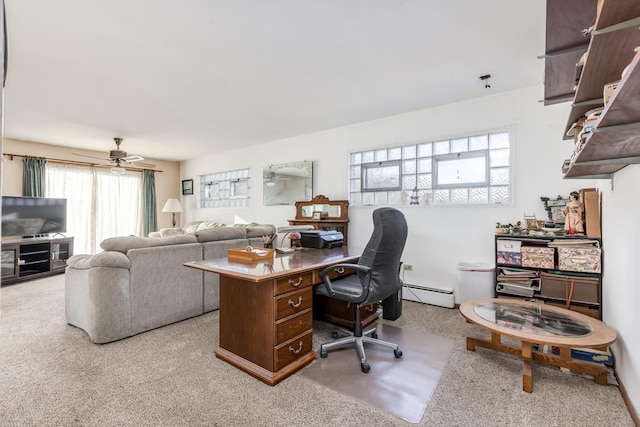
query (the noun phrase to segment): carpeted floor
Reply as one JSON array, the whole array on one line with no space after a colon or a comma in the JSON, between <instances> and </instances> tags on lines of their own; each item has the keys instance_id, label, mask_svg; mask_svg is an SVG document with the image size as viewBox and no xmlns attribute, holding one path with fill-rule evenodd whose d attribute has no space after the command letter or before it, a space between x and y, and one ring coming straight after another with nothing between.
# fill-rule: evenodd
<instances>
[{"instance_id":1,"label":"carpeted floor","mask_svg":"<svg viewBox=\"0 0 640 427\"><path fill-rule=\"evenodd\" d=\"M216 358L212 352L218 341L218 313L214 312L110 344L98 345L91 343L84 332L64 323L64 275L0 288L0 425L5 426L322 426L416 426L356 399L347 397L299 374L294 375L275 387L269 387ZM616 386L600 386L579 376L562 373L554 367L534 366L534 391L531 395L521 390L521 360L482 349L466 352L465 339L467 335L487 337L482 330L465 322L457 310L404 302L402 318L389 324L408 330L435 335L453 340L454 346L438 385L418 425L427 426L634 426ZM329 338L331 328L319 322L314 328L314 347Z\"/></svg>"}]
</instances>

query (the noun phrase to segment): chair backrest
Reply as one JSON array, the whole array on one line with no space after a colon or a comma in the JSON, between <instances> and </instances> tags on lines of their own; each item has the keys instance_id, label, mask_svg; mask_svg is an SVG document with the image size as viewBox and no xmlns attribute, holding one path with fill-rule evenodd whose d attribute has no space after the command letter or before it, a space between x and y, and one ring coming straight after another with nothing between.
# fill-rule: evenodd
<instances>
[{"instance_id":1,"label":"chair backrest","mask_svg":"<svg viewBox=\"0 0 640 427\"><path fill-rule=\"evenodd\" d=\"M399 210L389 207L377 208L373 213L373 221L374 227L372 235L359 260L359 264L370 267L371 269L370 289L368 299L362 304L368 304L372 302L384 299L398 291L402 286L399 275L400 262L407 236L408 228L404 215Z\"/></svg>"}]
</instances>

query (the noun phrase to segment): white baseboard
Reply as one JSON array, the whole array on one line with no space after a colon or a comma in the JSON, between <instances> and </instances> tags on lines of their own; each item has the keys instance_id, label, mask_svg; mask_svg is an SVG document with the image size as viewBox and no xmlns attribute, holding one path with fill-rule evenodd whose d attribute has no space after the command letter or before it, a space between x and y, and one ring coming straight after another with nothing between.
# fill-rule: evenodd
<instances>
[{"instance_id":1,"label":"white baseboard","mask_svg":"<svg viewBox=\"0 0 640 427\"><path fill-rule=\"evenodd\" d=\"M408 284L404 283L402 295L403 299L411 301L436 305L448 308L455 308L454 298L453 289L447 288L438 288L416 285Z\"/></svg>"}]
</instances>

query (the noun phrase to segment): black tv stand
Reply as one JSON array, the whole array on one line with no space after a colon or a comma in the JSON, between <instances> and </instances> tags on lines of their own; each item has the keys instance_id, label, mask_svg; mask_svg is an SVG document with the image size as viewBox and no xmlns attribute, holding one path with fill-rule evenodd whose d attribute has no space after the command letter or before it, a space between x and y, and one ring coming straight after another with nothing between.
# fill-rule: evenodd
<instances>
[{"instance_id":1,"label":"black tv stand","mask_svg":"<svg viewBox=\"0 0 640 427\"><path fill-rule=\"evenodd\" d=\"M73 237L54 238L47 235L43 237L35 237L39 235L29 235L29 238L3 239L1 251L1 284L5 285L48 276L65 272L66 260L73 255Z\"/></svg>"},{"instance_id":2,"label":"black tv stand","mask_svg":"<svg viewBox=\"0 0 640 427\"><path fill-rule=\"evenodd\" d=\"M30 234L28 235L24 235L20 237L23 239L34 239L45 238L49 237L49 234Z\"/></svg>"}]
</instances>

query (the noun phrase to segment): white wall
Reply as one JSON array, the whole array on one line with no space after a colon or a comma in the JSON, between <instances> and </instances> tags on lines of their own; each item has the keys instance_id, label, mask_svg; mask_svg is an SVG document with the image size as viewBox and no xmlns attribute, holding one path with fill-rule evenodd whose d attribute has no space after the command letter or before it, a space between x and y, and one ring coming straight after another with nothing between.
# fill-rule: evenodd
<instances>
[{"instance_id":1,"label":"white wall","mask_svg":"<svg viewBox=\"0 0 640 427\"><path fill-rule=\"evenodd\" d=\"M640 166L634 165L625 168L615 174L613 180L613 191L608 180L602 186L603 250L604 255L603 268L603 320L617 331L618 339L613 348L615 359L616 371L623 384L636 411L640 408L640 334L638 327L640 320L640 286L638 282L640 277L640 223L637 216L640 211L640 199L638 189L640 178Z\"/></svg>"},{"instance_id":2,"label":"white wall","mask_svg":"<svg viewBox=\"0 0 640 427\"><path fill-rule=\"evenodd\" d=\"M309 160L314 162L314 195L321 194L335 200L348 199L347 182L348 152L362 149L405 144L433 140L443 137L499 128L511 128L513 141L514 206L482 207L458 207L412 206L403 208L409 225L409 236L403 258L404 263L413 264L413 272L407 272L405 277L409 283L453 288L458 302L456 263L461 261L494 262L494 226L497 221L504 223L520 221L525 214L535 213L538 219L547 218L539 196L567 195L571 190L594 186L593 182L562 180L561 165L571 152L572 143L561 139L568 114L568 104L545 107L538 101L544 92L541 85L467 101L273 142L255 147L234 150L184 162L182 166L183 179L193 178L196 195L199 189L198 175L248 167L252 170L251 208L242 209L196 209L197 196L183 196L184 221L199 219L233 223L236 215L243 220L285 225L296 214L293 206L262 206L262 168L267 165ZM349 239L351 245L363 246L370 236L372 207L355 207L350 207Z\"/></svg>"}]
</instances>

